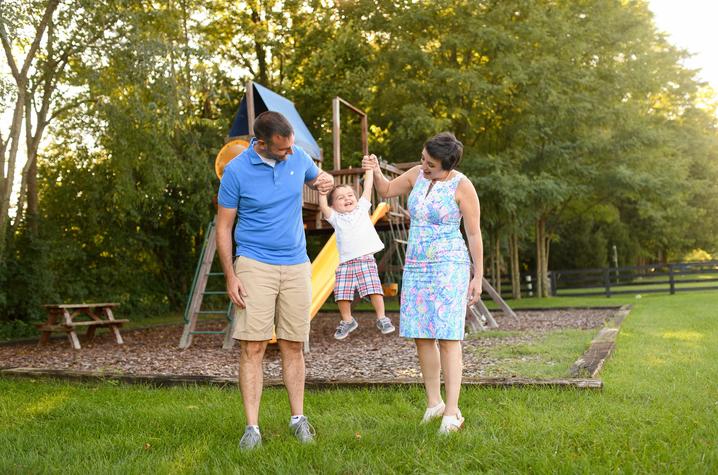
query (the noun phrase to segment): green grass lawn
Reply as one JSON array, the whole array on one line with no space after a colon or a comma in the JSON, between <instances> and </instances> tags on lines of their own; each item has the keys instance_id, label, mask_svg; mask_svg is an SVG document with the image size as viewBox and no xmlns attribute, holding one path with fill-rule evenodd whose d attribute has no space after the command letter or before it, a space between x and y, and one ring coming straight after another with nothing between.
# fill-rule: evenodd
<instances>
[{"instance_id":1,"label":"green grass lawn","mask_svg":"<svg viewBox=\"0 0 718 475\"><path fill-rule=\"evenodd\" d=\"M532 378L561 378L569 376L569 370L574 362L585 352L594 336L598 334L596 330L565 329L556 330L544 335L539 336L530 343L499 346L491 349L489 353L491 360L496 361L487 370L486 376L516 376ZM469 338L500 338L514 335L519 336L523 332L498 330L474 334Z\"/></svg>"},{"instance_id":2,"label":"green grass lawn","mask_svg":"<svg viewBox=\"0 0 718 475\"><path fill-rule=\"evenodd\" d=\"M312 446L300 446L290 436L287 429L289 410L283 389L265 390L261 415L265 447L249 454L238 451L237 446L244 424L238 390L198 387L159 389L108 383L76 384L38 380L0 378L0 473L462 473L477 472L502 473L717 473L718 465L718 292L698 292L671 296L645 296L641 299L595 299L603 304L630 302L635 304L618 337L617 348L600 375L605 385L603 390L465 388L460 404L467 421L465 430L445 440L435 434L437 426L424 427L417 424L425 408L421 388L308 391L305 411L318 431L318 442ZM544 300L549 307L592 303L590 299L569 298ZM538 301L526 301L514 306L537 306Z\"/></svg>"}]
</instances>

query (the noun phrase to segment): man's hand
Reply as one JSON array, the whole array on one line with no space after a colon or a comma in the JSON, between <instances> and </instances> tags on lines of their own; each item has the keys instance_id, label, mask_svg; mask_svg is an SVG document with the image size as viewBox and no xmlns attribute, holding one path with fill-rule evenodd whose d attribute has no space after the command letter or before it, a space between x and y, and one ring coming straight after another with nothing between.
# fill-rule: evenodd
<instances>
[{"instance_id":1,"label":"man's hand","mask_svg":"<svg viewBox=\"0 0 718 475\"><path fill-rule=\"evenodd\" d=\"M378 158L373 154L369 155L365 155L362 160L362 168L368 171L372 171L379 168Z\"/></svg>"},{"instance_id":2,"label":"man's hand","mask_svg":"<svg viewBox=\"0 0 718 475\"><path fill-rule=\"evenodd\" d=\"M317 177L314 185L318 192L324 194L328 193L332 189L334 185L334 181L332 176L322 170Z\"/></svg>"},{"instance_id":3,"label":"man's hand","mask_svg":"<svg viewBox=\"0 0 718 475\"><path fill-rule=\"evenodd\" d=\"M473 278L470 282L468 290L468 305L470 306L476 304L480 299L482 291L482 278Z\"/></svg>"},{"instance_id":4,"label":"man's hand","mask_svg":"<svg viewBox=\"0 0 718 475\"><path fill-rule=\"evenodd\" d=\"M236 305L241 308L245 308L246 306L244 299L247 295L247 294L239 278L233 275L226 279L226 284L227 292L232 302Z\"/></svg>"}]
</instances>

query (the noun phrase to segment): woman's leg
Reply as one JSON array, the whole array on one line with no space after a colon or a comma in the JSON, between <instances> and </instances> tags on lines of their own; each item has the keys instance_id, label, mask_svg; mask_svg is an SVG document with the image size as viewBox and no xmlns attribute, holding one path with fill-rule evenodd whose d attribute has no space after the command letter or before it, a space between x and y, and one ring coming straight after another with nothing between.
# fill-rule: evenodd
<instances>
[{"instance_id":1,"label":"woman's leg","mask_svg":"<svg viewBox=\"0 0 718 475\"><path fill-rule=\"evenodd\" d=\"M455 340L439 340L439 344L441 367L443 371L446 395L446 408L444 414L454 416L459 412L458 403L461 386L463 365L461 341Z\"/></svg>"},{"instance_id":2,"label":"woman's leg","mask_svg":"<svg viewBox=\"0 0 718 475\"><path fill-rule=\"evenodd\" d=\"M440 383L441 363L438 348L434 339L417 339L415 341L416 347L424 382L427 398L427 407L433 407L441 402Z\"/></svg>"}]
</instances>

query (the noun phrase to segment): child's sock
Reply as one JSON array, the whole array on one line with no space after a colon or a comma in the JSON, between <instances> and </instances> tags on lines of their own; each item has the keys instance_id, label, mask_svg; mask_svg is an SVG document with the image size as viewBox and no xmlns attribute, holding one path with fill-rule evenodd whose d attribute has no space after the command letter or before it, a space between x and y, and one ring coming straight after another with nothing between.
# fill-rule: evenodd
<instances>
[{"instance_id":1,"label":"child's sock","mask_svg":"<svg viewBox=\"0 0 718 475\"><path fill-rule=\"evenodd\" d=\"M295 424L304 416L302 415L297 415L295 416L291 416L290 421L290 426Z\"/></svg>"}]
</instances>

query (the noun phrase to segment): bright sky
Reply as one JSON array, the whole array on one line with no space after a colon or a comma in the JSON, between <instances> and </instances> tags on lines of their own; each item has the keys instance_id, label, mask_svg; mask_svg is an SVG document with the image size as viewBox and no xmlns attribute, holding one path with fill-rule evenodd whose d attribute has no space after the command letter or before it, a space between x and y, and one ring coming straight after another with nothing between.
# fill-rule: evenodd
<instances>
[{"instance_id":1,"label":"bright sky","mask_svg":"<svg viewBox=\"0 0 718 475\"><path fill-rule=\"evenodd\" d=\"M648 0L649 7L655 16L655 22L658 29L668 34L671 43L694 54L694 56L685 62L685 66L694 69L700 68L699 77L710 83L714 90L718 91L718 1L714 0Z\"/></svg>"}]
</instances>

